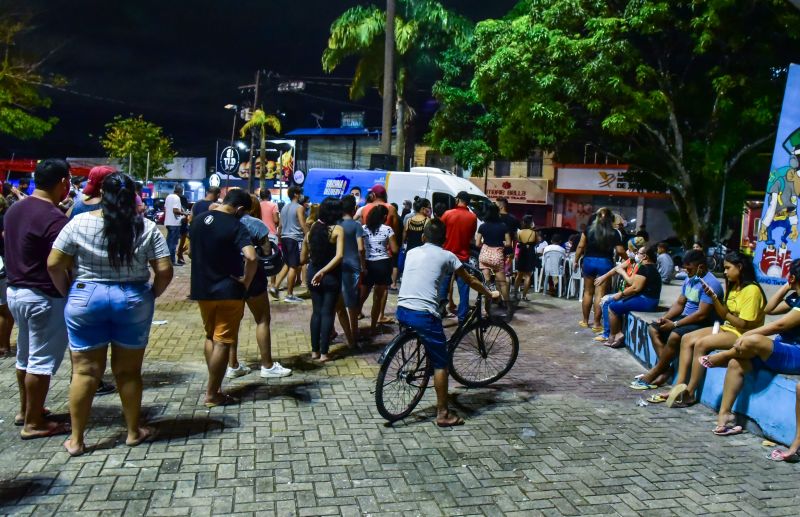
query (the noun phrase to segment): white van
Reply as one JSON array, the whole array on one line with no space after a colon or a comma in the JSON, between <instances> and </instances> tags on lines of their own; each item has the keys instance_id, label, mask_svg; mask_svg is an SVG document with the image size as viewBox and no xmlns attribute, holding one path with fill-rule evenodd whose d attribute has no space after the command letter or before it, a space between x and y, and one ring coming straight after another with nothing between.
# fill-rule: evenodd
<instances>
[{"instance_id":1,"label":"white van","mask_svg":"<svg viewBox=\"0 0 800 517\"><path fill-rule=\"evenodd\" d=\"M365 199L369 189L376 185L383 185L386 189L389 203L395 203L401 207L404 200L413 201L416 196L430 200L433 208L438 203L443 203L448 209L455 206L455 196L462 191L466 191L471 197L471 208L481 220L487 206L491 203L482 191L471 182L442 169L427 167L413 167L410 172L400 171L386 171L331 169L311 168L303 185L305 195L309 197L312 203L319 203L328 196L340 198L356 189L360 190L361 200Z\"/></svg>"}]
</instances>

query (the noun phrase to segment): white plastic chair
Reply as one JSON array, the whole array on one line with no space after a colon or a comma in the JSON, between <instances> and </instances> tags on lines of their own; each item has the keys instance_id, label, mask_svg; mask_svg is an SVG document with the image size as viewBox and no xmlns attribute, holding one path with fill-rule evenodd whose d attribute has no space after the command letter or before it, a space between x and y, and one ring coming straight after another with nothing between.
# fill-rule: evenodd
<instances>
[{"instance_id":1,"label":"white plastic chair","mask_svg":"<svg viewBox=\"0 0 800 517\"><path fill-rule=\"evenodd\" d=\"M574 254L572 254L568 262L570 274L568 285L567 299L575 296L581 302L584 288L584 280L581 267L582 263L582 258L576 263L574 259Z\"/></svg>"},{"instance_id":2,"label":"white plastic chair","mask_svg":"<svg viewBox=\"0 0 800 517\"><path fill-rule=\"evenodd\" d=\"M542 272L541 276L542 282L542 290L544 290L550 277L558 280L558 297L562 297L562 291L565 279L565 264L566 260L564 254L557 251L547 251L542 257Z\"/></svg>"}]
</instances>

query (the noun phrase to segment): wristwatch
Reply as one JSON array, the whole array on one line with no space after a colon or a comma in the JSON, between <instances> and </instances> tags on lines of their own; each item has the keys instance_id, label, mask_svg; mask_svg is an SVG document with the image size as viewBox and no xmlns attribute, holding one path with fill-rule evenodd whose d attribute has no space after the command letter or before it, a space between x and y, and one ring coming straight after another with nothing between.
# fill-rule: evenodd
<instances>
[{"instance_id":1,"label":"wristwatch","mask_svg":"<svg viewBox=\"0 0 800 517\"><path fill-rule=\"evenodd\" d=\"M674 328L678 328L679 326L679 321L673 321L674 327Z\"/></svg>"}]
</instances>

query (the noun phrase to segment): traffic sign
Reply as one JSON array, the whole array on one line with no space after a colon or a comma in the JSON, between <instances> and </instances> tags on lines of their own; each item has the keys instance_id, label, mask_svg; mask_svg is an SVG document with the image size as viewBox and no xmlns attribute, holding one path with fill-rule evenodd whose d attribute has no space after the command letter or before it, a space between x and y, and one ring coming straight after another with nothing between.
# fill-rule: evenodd
<instances>
[{"instance_id":1,"label":"traffic sign","mask_svg":"<svg viewBox=\"0 0 800 517\"><path fill-rule=\"evenodd\" d=\"M227 174L235 173L238 169L240 164L240 159L238 151L234 146L228 146L223 149L219 158L220 169Z\"/></svg>"}]
</instances>

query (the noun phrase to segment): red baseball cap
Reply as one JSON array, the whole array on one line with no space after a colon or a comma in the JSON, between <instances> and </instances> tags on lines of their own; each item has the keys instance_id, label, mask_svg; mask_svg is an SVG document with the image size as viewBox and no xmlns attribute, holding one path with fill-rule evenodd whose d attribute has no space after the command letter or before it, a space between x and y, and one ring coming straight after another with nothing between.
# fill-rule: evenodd
<instances>
[{"instance_id":1,"label":"red baseball cap","mask_svg":"<svg viewBox=\"0 0 800 517\"><path fill-rule=\"evenodd\" d=\"M386 196L386 190L384 186L379 184L374 186L369 190L373 193L378 196Z\"/></svg>"},{"instance_id":2,"label":"red baseball cap","mask_svg":"<svg viewBox=\"0 0 800 517\"><path fill-rule=\"evenodd\" d=\"M83 188L83 193L88 196L93 197L99 194L102 183L107 176L113 173L118 172L113 167L107 166L96 166L91 169L88 176L87 185Z\"/></svg>"}]
</instances>

